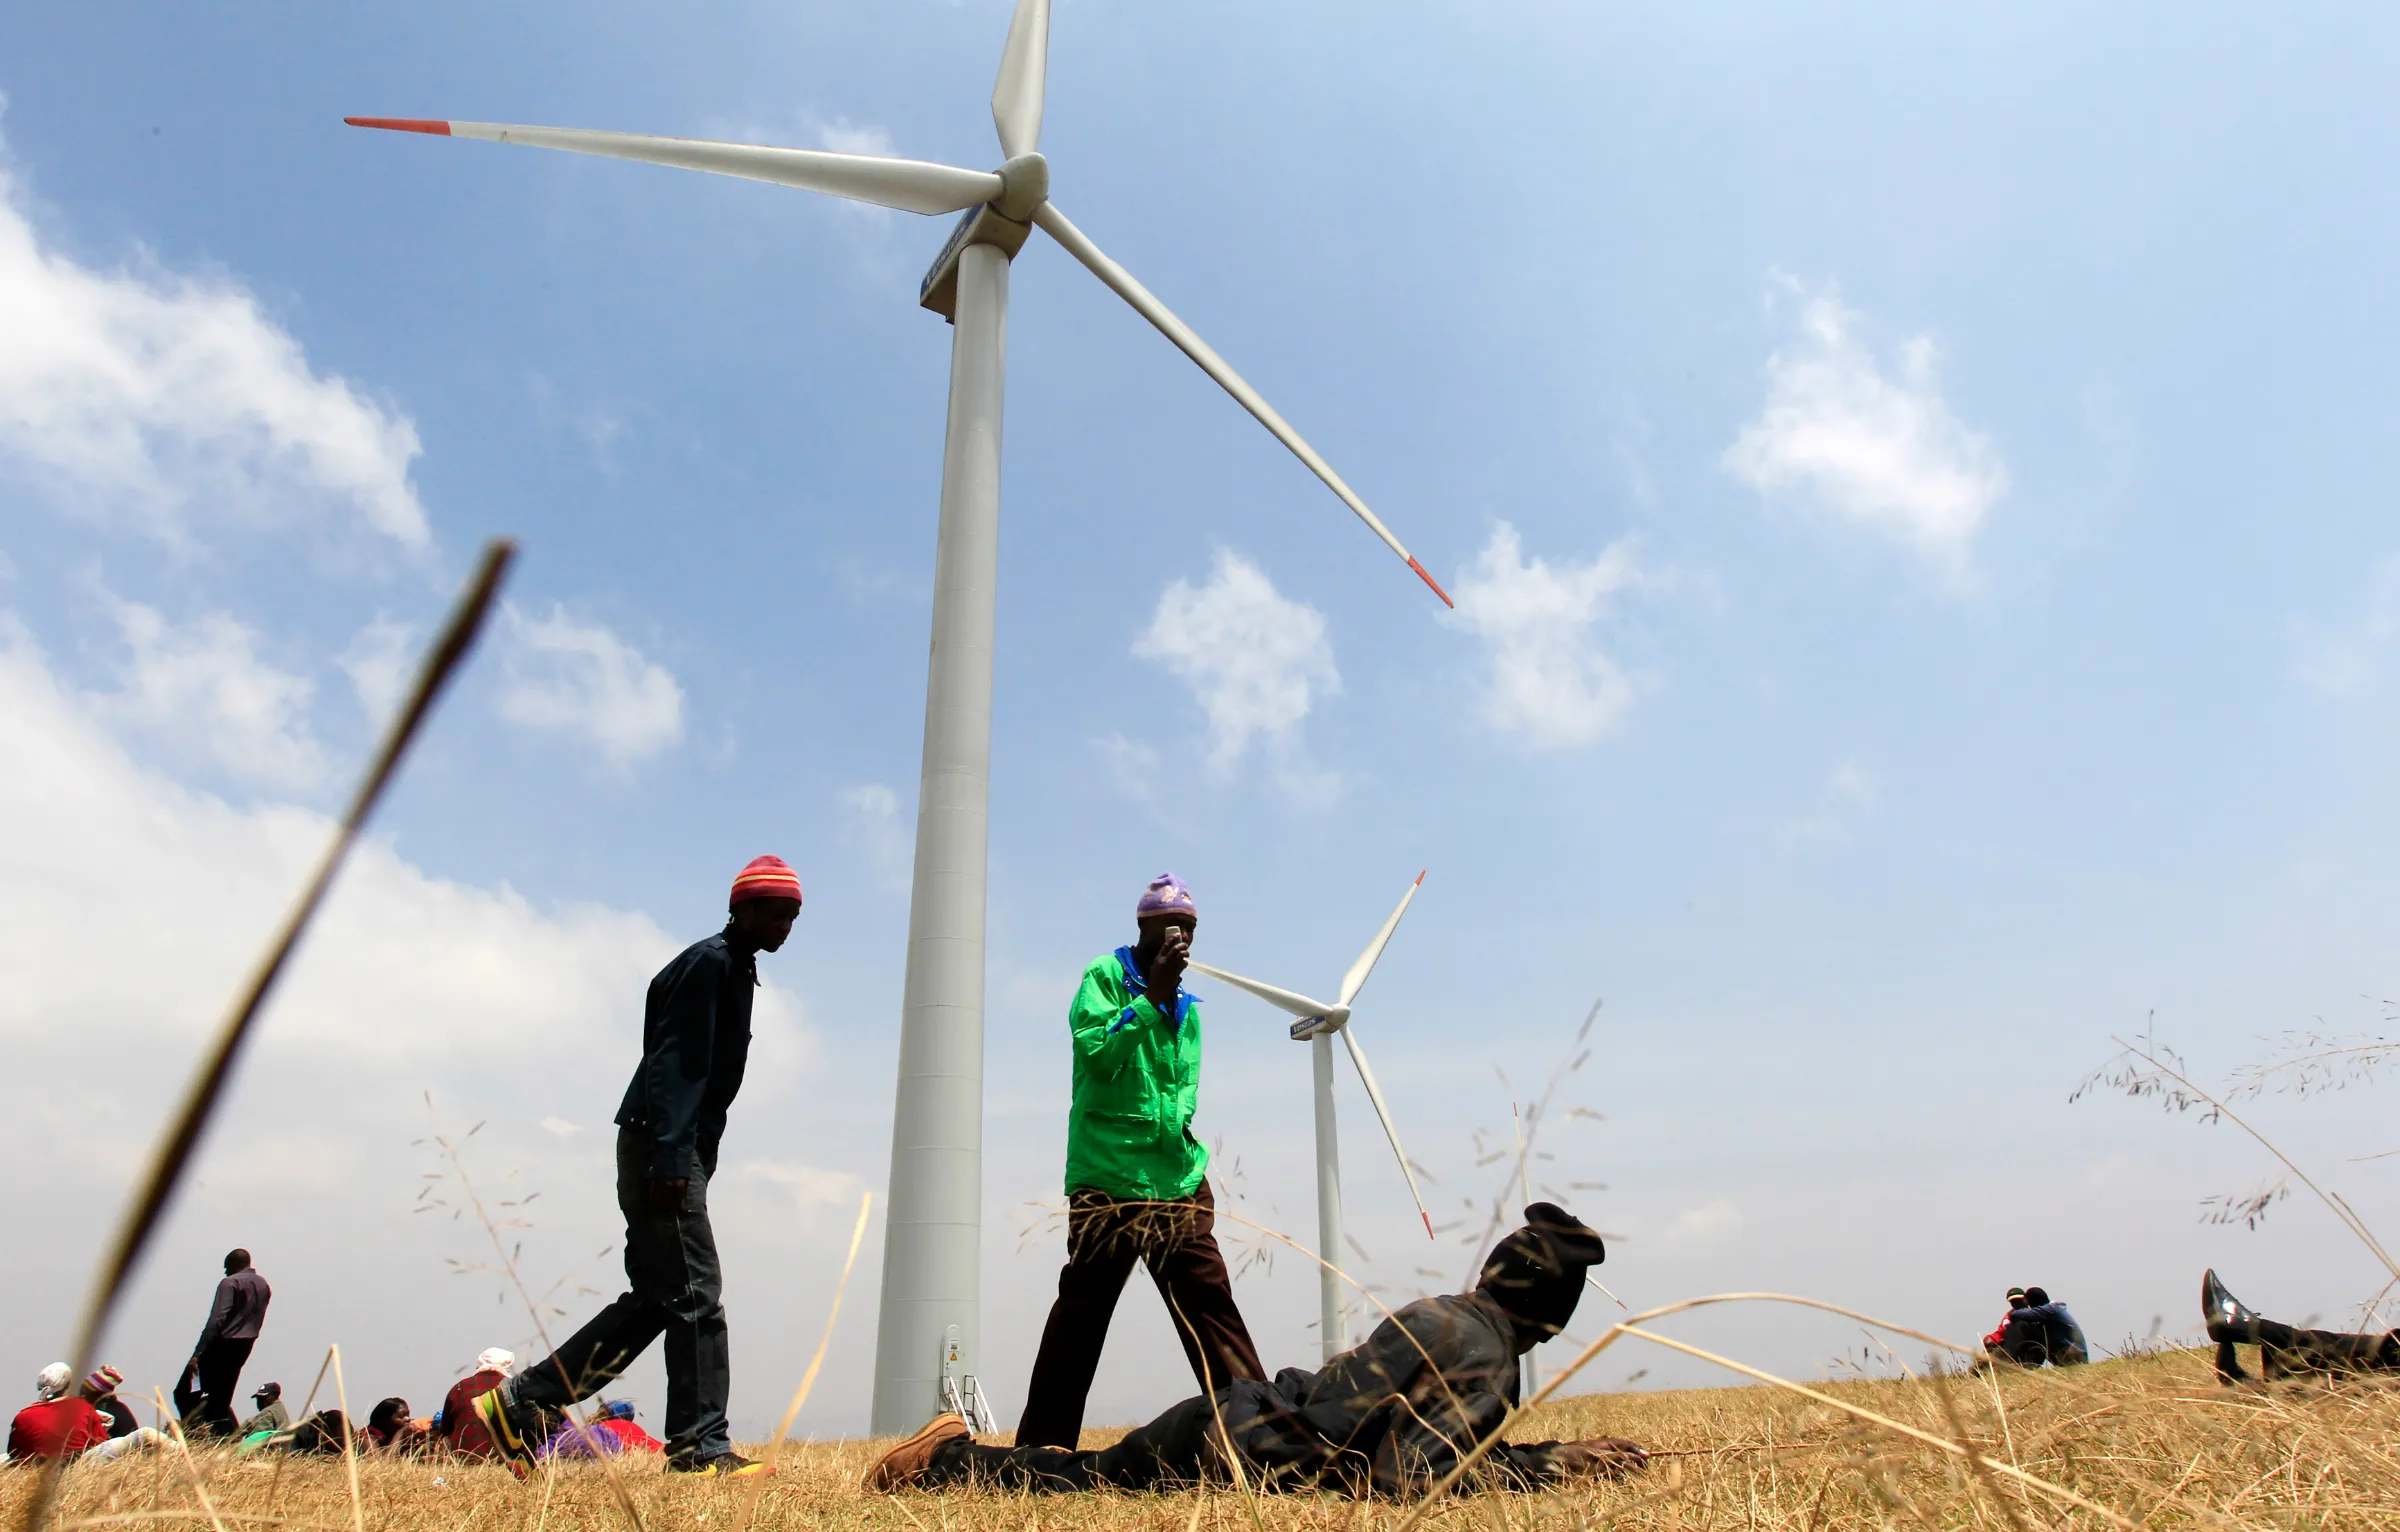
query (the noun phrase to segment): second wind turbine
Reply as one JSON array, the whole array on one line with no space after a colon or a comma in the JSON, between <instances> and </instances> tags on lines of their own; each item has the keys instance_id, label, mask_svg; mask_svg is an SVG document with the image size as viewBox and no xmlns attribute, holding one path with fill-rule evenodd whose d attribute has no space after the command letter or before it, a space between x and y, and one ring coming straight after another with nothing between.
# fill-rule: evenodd
<instances>
[{"instance_id":1,"label":"second wind turbine","mask_svg":"<svg viewBox=\"0 0 2400 1532\"><path fill-rule=\"evenodd\" d=\"M1187 966L1248 993L1298 1018L1289 1029L1292 1039L1311 1042L1318 1202L1322 1348L1327 1360L1348 1348L1347 1311L1339 1268L1345 1238L1340 1181L1337 1122L1333 1088L1332 1037L1339 1033L1402 1171L1430 1240L1435 1234L1392 1117L1353 1027L1351 1007L1425 878L1421 871L1387 921L1342 978L1337 1001L1332 1005L1192 960Z\"/></svg>"}]
</instances>

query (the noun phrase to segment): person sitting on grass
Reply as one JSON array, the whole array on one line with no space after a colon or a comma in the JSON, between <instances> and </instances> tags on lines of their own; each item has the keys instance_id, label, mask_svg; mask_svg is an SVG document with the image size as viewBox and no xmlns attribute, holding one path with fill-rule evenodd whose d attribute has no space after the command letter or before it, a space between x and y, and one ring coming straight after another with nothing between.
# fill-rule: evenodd
<instances>
[{"instance_id":1,"label":"person sitting on grass","mask_svg":"<svg viewBox=\"0 0 2400 1532\"><path fill-rule=\"evenodd\" d=\"M2375 1334L2303 1329L2262 1318L2229 1293L2212 1268L2203 1274L2203 1311L2209 1338L2217 1343L2216 1372L2221 1381L2230 1384L2249 1380L2235 1353L2237 1343L2259 1346L2261 1376L2268 1381L2309 1372L2328 1377L2400 1372L2400 1330Z\"/></svg>"},{"instance_id":2,"label":"person sitting on grass","mask_svg":"<svg viewBox=\"0 0 2400 1532\"><path fill-rule=\"evenodd\" d=\"M146 1451L164 1444L167 1439L159 1430L139 1425L131 1409L115 1392L123 1381L122 1373L113 1367L103 1366L90 1375L81 1386L81 1395L91 1402L107 1424L108 1439L85 1448L81 1456L87 1462L111 1461L132 1453Z\"/></svg>"},{"instance_id":3,"label":"person sitting on grass","mask_svg":"<svg viewBox=\"0 0 2400 1532\"><path fill-rule=\"evenodd\" d=\"M241 1422L238 1435L245 1440L261 1433L270 1433L284 1429L290 1425L289 1409L282 1401L282 1391L279 1383L271 1381L261 1385L252 1395L253 1403L258 1406L256 1412Z\"/></svg>"},{"instance_id":4,"label":"person sitting on grass","mask_svg":"<svg viewBox=\"0 0 2400 1532\"><path fill-rule=\"evenodd\" d=\"M2006 1297L2008 1308L2001 1321L1994 1331L1985 1336L1982 1343L1984 1351L1989 1355L2003 1355L2009 1326L2016 1314L2029 1306L2024 1287L2012 1287L2007 1290Z\"/></svg>"},{"instance_id":5,"label":"person sitting on grass","mask_svg":"<svg viewBox=\"0 0 2400 1532\"><path fill-rule=\"evenodd\" d=\"M573 1459L600 1456L613 1457L626 1452L663 1453L666 1444L636 1424L636 1408L630 1400L601 1401L597 1416L587 1425L581 1426L565 1420L537 1452L542 1459Z\"/></svg>"},{"instance_id":6,"label":"person sitting on grass","mask_svg":"<svg viewBox=\"0 0 2400 1532\"><path fill-rule=\"evenodd\" d=\"M865 1477L870 1492L967 1486L1051 1492L1112 1488L1146 1490L1232 1481L1229 1446L1244 1482L1263 1488L1397 1496L1424 1492L1500 1431L1519 1400L1519 1357L1561 1331L1575 1312L1588 1268L1604 1260L1602 1237L1553 1204L1537 1203L1525 1209L1527 1223L1496 1246L1473 1292L1414 1300L1380 1323L1364 1344L1330 1359L1319 1372L1287 1368L1270 1381L1239 1379L1178 1405L1102 1452L978 1444L959 1415L947 1411L884 1456ZM1648 1462L1642 1447L1610 1437L1576 1442L1494 1443L1463 1486L1528 1489L1566 1479L1637 1471Z\"/></svg>"},{"instance_id":7,"label":"person sitting on grass","mask_svg":"<svg viewBox=\"0 0 2400 1532\"><path fill-rule=\"evenodd\" d=\"M367 1449L408 1456L423 1455L435 1442L430 1421L412 1418L406 1398L395 1396L382 1399L371 1411L363 1443Z\"/></svg>"},{"instance_id":8,"label":"person sitting on grass","mask_svg":"<svg viewBox=\"0 0 2400 1532\"><path fill-rule=\"evenodd\" d=\"M83 1392L70 1392L72 1370L64 1361L47 1365L37 1376L36 1401L14 1415L8 1439L7 1456L10 1462L27 1462L74 1457L109 1440L108 1419Z\"/></svg>"},{"instance_id":9,"label":"person sitting on grass","mask_svg":"<svg viewBox=\"0 0 2400 1532\"><path fill-rule=\"evenodd\" d=\"M2053 1301L2042 1287L2025 1288L2026 1307L2012 1312L2003 1328L2003 1352L2028 1368L2048 1364L2059 1367L2080 1365L2089 1361L2089 1351L2084 1334L2063 1303Z\"/></svg>"},{"instance_id":10,"label":"person sitting on grass","mask_svg":"<svg viewBox=\"0 0 2400 1532\"><path fill-rule=\"evenodd\" d=\"M477 1357L475 1369L452 1386L433 1422L436 1433L456 1454L474 1460L487 1460L498 1456L473 1406L475 1399L506 1382L513 1375L516 1363L513 1353L503 1348L488 1348Z\"/></svg>"}]
</instances>

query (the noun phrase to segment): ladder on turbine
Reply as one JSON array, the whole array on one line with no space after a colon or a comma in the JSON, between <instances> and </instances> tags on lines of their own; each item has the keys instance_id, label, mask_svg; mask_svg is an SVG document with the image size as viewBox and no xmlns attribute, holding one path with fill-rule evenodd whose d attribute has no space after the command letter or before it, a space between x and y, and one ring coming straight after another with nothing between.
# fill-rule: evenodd
<instances>
[{"instance_id":1,"label":"ladder on turbine","mask_svg":"<svg viewBox=\"0 0 2400 1532\"><path fill-rule=\"evenodd\" d=\"M946 1329L943 1345L941 1371L942 1400L945 1406L966 1421L970 1429L978 1434L989 1435L997 1432L996 1420L976 1376L964 1370L960 1326L952 1325Z\"/></svg>"}]
</instances>

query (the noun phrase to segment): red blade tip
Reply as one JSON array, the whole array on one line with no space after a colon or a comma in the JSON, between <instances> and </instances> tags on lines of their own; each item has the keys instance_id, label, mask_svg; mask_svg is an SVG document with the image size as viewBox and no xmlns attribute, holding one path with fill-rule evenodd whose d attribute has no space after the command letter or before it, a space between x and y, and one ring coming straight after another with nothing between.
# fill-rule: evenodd
<instances>
[{"instance_id":1,"label":"red blade tip","mask_svg":"<svg viewBox=\"0 0 2400 1532\"><path fill-rule=\"evenodd\" d=\"M441 120L405 119L349 116L343 119L346 124L359 127L418 133L440 136L451 136L450 122Z\"/></svg>"},{"instance_id":2,"label":"red blade tip","mask_svg":"<svg viewBox=\"0 0 2400 1532\"><path fill-rule=\"evenodd\" d=\"M1447 606L1455 610L1455 603L1435 580L1423 567L1415 557L1411 556L1407 558L1408 565Z\"/></svg>"},{"instance_id":3,"label":"red blade tip","mask_svg":"<svg viewBox=\"0 0 2400 1532\"><path fill-rule=\"evenodd\" d=\"M1436 1239L1429 1214L1421 1210L1421 1215L1429 1240Z\"/></svg>"},{"instance_id":4,"label":"red blade tip","mask_svg":"<svg viewBox=\"0 0 2400 1532\"><path fill-rule=\"evenodd\" d=\"M1423 880L1426 875L1426 871L1421 870L1415 881L1415 886L1421 886Z\"/></svg>"}]
</instances>

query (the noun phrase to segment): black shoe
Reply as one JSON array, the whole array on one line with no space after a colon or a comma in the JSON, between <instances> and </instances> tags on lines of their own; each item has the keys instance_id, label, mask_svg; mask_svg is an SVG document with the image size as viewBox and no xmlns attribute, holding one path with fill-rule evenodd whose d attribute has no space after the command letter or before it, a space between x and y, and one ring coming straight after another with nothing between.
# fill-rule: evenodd
<instances>
[{"instance_id":1,"label":"black shoe","mask_svg":"<svg viewBox=\"0 0 2400 1532\"><path fill-rule=\"evenodd\" d=\"M2230 1293L2211 1268L2204 1273L2202 1305L2209 1338L2219 1342L2252 1341L2259 1317Z\"/></svg>"},{"instance_id":2,"label":"black shoe","mask_svg":"<svg viewBox=\"0 0 2400 1532\"><path fill-rule=\"evenodd\" d=\"M756 1477L772 1475L775 1471L772 1465L747 1459L732 1451L723 1451L712 1456L669 1460L665 1467L666 1473L705 1477Z\"/></svg>"}]
</instances>

